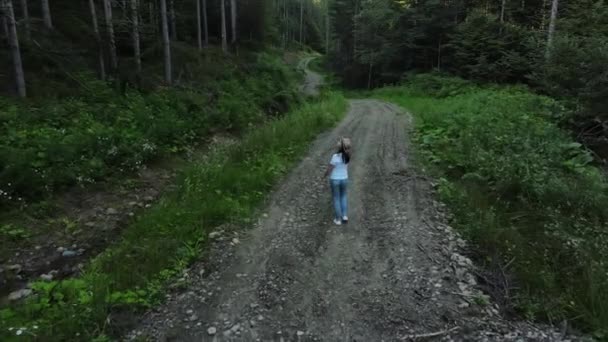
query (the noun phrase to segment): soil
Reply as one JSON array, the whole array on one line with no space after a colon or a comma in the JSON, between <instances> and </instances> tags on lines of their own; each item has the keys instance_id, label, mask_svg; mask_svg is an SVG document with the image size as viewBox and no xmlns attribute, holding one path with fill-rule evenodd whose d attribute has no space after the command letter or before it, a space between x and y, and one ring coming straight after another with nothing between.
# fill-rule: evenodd
<instances>
[{"instance_id":1,"label":"soil","mask_svg":"<svg viewBox=\"0 0 608 342\"><path fill-rule=\"evenodd\" d=\"M248 231L224 228L210 234L215 240L207 257L187 270L179 281L186 284L167 294L167 303L143 316L139 327L128 334L127 339L143 338L156 341L392 341L428 339L462 341L554 341L583 339L568 335L567 330L507 320L500 316L500 309L482 290L475 276L476 268L467 256L468 246L448 224L448 216L443 205L434 200L436 196L432 181L418 174L412 162L409 134L412 128L412 118L393 104L372 100L351 100L347 117L331 132L319 136L301 162L276 189L257 223ZM339 226L334 225L328 182L322 176L339 137L350 137L353 142L353 156L349 168L349 189L350 223Z\"/></svg>"},{"instance_id":2,"label":"soil","mask_svg":"<svg viewBox=\"0 0 608 342\"><path fill-rule=\"evenodd\" d=\"M14 243L3 249L0 258L0 304L7 303L9 293L26 288L30 282L41 279L58 280L78 275L86 263L120 238L122 230L140 213L151 207L162 193L171 191L176 170L188 160L202 158L211 148L231 142L232 138L216 136L209 142L194 151L193 155L171 158L142 168L135 174L117 181L100 183L94 187L75 188L48 201L52 206L52 212L36 215L24 211L18 219L19 225L24 227L31 236L24 240Z\"/></svg>"}]
</instances>

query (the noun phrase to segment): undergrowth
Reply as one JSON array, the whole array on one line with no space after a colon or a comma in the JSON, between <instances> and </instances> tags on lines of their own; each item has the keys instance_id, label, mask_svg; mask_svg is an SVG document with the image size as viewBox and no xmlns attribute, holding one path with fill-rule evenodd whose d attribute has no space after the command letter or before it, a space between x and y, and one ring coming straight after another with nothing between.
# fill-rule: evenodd
<instances>
[{"instance_id":1,"label":"undergrowth","mask_svg":"<svg viewBox=\"0 0 608 342\"><path fill-rule=\"evenodd\" d=\"M204 56L177 45L176 58L186 56L188 61L179 65L189 71L179 85L173 88L148 91L127 90L123 97L110 82L97 81L92 75L78 74L75 81L83 91L69 97L39 98L26 102L0 97L0 134L3 138L0 142L0 209L22 208L75 185L86 185L134 170L152 159L178 152L216 131L242 132L252 125L276 116L288 110L289 104L298 102L297 90L294 86L296 74L280 60L277 53L262 52L258 53L245 52L239 57L226 56L212 49L207 49Z\"/></svg>"},{"instance_id":2,"label":"undergrowth","mask_svg":"<svg viewBox=\"0 0 608 342\"><path fill-rule=\"evenodd\" d=\"M21 338L40 341L91 340L103 341L122 330L129 312L149 307L161 301L163 288L203 250L209 231L226 222L246 223L279 178L302 156L311 140L319 133L339 120L345 111L347 103L339 93L329 93L317 102L306 104L283 117L248 132L239 143L218 151L207 160L191 166L182 173L176 190L164 196L160 202L126 228L121 242L105 251L91 262L82 277L61 281L33 283L34 294L22 305L0 311L0 340L9 341Z\"/></svg>"},{"instance_id":3,"label":"undergrowth","mask_svg":"<svg viewBox=\"0 0 608 342\"><path fill-rule=\"evenodd\" d=\"M583 330L594 332L598 338L608 338L608 208L608 184L599 169L593 166L591 154L554 123L567 114L560 104L549 98L536 95L522 87L477 86L464 80L427 75L412 77L404 86L376 90L373 95L399 104L413 112L416 122L416 140L418 148L430 168L440 176L439 192L455 215L455 224L479 249L481 263L508 265L517 282L509 285L511 291L515 290L514 307L529 319L541 318L556 323L567 319Z\"/></svg>"}]
</instances>

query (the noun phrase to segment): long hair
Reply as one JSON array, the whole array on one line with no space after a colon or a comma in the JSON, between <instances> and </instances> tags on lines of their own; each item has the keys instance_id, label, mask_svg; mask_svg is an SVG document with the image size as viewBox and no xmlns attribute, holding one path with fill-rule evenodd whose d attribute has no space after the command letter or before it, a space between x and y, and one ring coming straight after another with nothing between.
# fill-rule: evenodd
<instances>
[{"instance_id":1,"label":"long hair","mask_svg":"<svg viewBox=\"0 0 608 342\"><path fill-rule=\"evenodd\" d=\"M350 139L346 138L340 138L339 142L338 143L338 153L340 153L342 157L343 162L347 165L350 161L351 157L351 143Z\"/></svg>"}]
</instances>

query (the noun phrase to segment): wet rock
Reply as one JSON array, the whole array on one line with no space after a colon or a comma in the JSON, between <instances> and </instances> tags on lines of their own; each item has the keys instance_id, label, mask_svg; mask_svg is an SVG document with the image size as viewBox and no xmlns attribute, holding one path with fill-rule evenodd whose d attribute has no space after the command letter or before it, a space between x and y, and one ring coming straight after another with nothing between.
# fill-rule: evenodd
<instances>
[{"instance_id":1,"label":"wet rock","mask_svg":"<svg viewBox=\"0 0 608 342\"><path fill-rule=\"evenodd\" d=\"M22 289L10 293L8 297L8 300L11 301L17 301L27 297L31 295L32 294L32 290L30 289Z\"/></svg>"},{"instance_id":2,"label":"wet rock","mask_svg":"<svg viewBox=\"0 0 608 342\"><path fill-rule=\"evenodd\" d=\"M54 275L49 273L50 274L42 274L40 277L41 280L48 281L52 281L54 277Z\"/></svg>"},{"instance_id":3,"label":"wet rock","mask_svg":"<svg viewBox=\"0 0 608 342\"><path fill-rule=\"evenodd\" d=\"M22 269L22 266L18 264L13 264L15 265L10 265L5 268L7 271L12 273L17 274L21 273Z\"/></svg>"},{"instance_id":4,"label":"wet rock","mask_svg":"<svg viewBox=\"0 0 608 342\"><path fill-rule=\"evenodd\" d=\"M65 257L73 257L77 255L77 252L75 251L69 250L65 250L62 252L62 256Z\"/></svg>"}]
</instances>

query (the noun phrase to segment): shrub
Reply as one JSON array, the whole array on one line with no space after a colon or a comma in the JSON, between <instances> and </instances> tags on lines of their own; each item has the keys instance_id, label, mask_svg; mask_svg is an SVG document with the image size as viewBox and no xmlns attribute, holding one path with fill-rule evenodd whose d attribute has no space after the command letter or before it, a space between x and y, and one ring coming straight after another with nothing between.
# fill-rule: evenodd
<instances>
[{"instance_id":1,"label":"shrub","mask_svg":"<svg viewBox=\"0 0 608 342\"><path fill-rule=\"evenodd\" d=\"M471 91L440 97L425 95L428 84L432 84L433 94L444 94L442 84L448 89L462 81L425 76L404 87L377 91L377 95L401 104L415 113L418 149L424 158L443 180L440 184L440 194L453 210L457 224L468 238L473 240L486 261L496 258L504 263L510 261L520 286L516 298L516 307L530 318L541 316L554 320L569 319L589 330L600 331L608 325L608 236L608 209L604 206L608 199L608 184L599 170L591 165L592 159L588 152L551 121L564 107L550 98L532 94L523 88L478 87ZM417 88L422 82L424 91Z\"/></svg>"}]
</instances>

